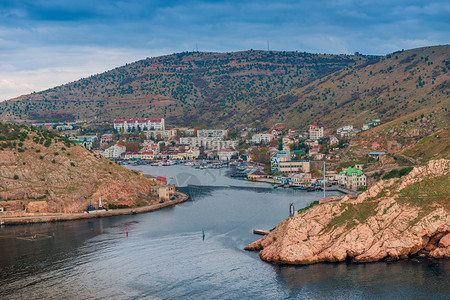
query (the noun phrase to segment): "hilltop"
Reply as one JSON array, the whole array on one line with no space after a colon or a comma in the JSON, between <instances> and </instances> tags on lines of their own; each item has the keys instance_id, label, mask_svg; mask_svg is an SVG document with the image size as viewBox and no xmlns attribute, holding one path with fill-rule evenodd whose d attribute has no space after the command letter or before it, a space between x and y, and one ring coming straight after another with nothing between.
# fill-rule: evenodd
<instances>
[{"instance_id":1,"label":"hilltop","mask_svg":"<svg viewBox=\"0 0 450 300\"><path fill-rule=\"evenodd\" d=\"M49 131L29 128L24 125L0 124L0 207L6 208L6 211L14 211L20 214L31 213L73 213L82 211L90 204L97 205L100 195L104 205L112 207L133 207L147 205L158 200L154 192L155 183L136 172L127 169L92 153L81 146L76 146L70 141Z\"/></svg>"},{"instance_id":2,"label":"hilltop","mask_svg":"<svg viewBox=\"0 0 450 300\"><path fill-rule=\"evenodd\" d=\"M290 217L279 223L270 234L246 247L247 250L261 250L260 255L262 259L270 262L292 264L308 264L320 262L335 262L349 260L360 262L369 262L381 260L395 260L417 257L450 258L450 191L448 184L450 177L450 160L441 159L430 162L425 166L415 168L407 175L400 179L391 179L379 182L357 197L347 196L340 200L312 204L307 208L300 210L297 215Z\"/></svg>"},{"instance_id":3,"label":"hilltop","mask_svg":"<svg viewBox=\"0 0 450 300\"><path fill-rule=\"evenodd\" d=\"M286 122L293 126L305 126L310 123L337 127L349 124L360 127L363 122L376 118L381 118L385 123L418 112L413 118L425 114L437 114L444 117L449 126L450 96L450 45L421 48L397 52L338 71L318 79L307 85L291 91L285 95L265 104L259 110L270 110L272 106L279 107L283 97L290 100L285 103L285 108L270 117L273 122L281 121Z\"/></svg>"},{"instance_id":4,"label":"hilltop","mask_svg":"<svg viewBox=\"0 0 450 300\"><path fill-rule=\"evenodd\" d=\"M0 104L1 120L18 122L57 119L61 121L84 120L97 120L110 121L117 118L142 118L154 116L165 117L171 124L186 125L202 124L228 126L241 122L251 122L267 116L254 111L255 107L264 105L275 99L287 100L284 94L293 89L304 86L317 79L334 72L374 61L375 56L355 55L332 55L295 52L257 51L252 50L232 53L215 53L189 52L145 59L96 75L40 92L22 96Z\"/></svg>"}]
</instances>

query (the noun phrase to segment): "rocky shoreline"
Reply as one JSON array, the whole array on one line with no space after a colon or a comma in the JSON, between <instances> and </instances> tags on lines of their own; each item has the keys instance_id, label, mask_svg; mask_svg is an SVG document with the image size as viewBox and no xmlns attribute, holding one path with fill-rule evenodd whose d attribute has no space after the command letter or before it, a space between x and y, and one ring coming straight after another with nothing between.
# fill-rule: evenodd
<instances>
[{"instance_id":1,"label":"rocky shoreline","mask_svg":"<svg viewBox=\"0 0 450 300\"><path fill-rule=\"evenodd\" d=\"M38 223L43 223L58 222L76 220L94 218L106 217L124 215L129 215L154 211L175 205L186 201L189 199L189 195L181 192L175 192L175 199L156 204L141 207L118 209L88 213L71 213L37 214L32 213L26 216L0 218L0 225L18 225Z\"/></svg>"},{"instance_id":2,"label":"rocky shoreline","mask_svg":"<svg viewBox=\"0 0 450 300\"><path fill-rule=\"evenodd\" d=\"M357 197L347 196L340 200L322 203L300 211L297 215L290 217L279 223L271 233L249 245L244 249L254 251L260 251L259 256L265 261L284 264L311 264L321 262L336 262L348 260L356 262L372 262L382 260L392 260L405 259L413 257L450 258L450 193L448 185L450 164L449 160L443 160L431 161L425 166L416 168L409 174L401 178L382 181Z\"/></svg>"}]
</instances>

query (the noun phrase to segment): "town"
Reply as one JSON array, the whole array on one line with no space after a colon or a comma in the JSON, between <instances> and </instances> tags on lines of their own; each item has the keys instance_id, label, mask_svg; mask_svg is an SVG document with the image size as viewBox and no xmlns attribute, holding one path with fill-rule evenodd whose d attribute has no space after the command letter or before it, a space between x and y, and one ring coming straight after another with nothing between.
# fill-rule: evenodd
<instances>
[{"instance_id":1,"label":"town","mask_svg":"<svg viewBox=\"0 0 450 300\"><path fill-rule=\"evenodd\" d=\"M111 122L97 123L89 122L61 123L38 123L33 126L55 131L98 155L121 164L143 164L168 166L178 164L186 164L198 168L217 168L236 166L233 176L240 177L253 181L263 181L272 183L278 186L292 187L310 191L322 188L335 188L346 193L366 190L371 181L368 175L374 178L380 177L379 168L389 161L389 153L373 151L349 151L349 146L359 133L381 124L381 120L377 119L367 122L359 129L351 125L344 126L334 131L323 126L311 125L303 131L290 128L284 123L275 124L271 127L244 125L237 125L230 129L212 129L202 126L196 128L171 126L162 118L149 118L145 119L116 119Z\"/></svg>"}]
</instances>

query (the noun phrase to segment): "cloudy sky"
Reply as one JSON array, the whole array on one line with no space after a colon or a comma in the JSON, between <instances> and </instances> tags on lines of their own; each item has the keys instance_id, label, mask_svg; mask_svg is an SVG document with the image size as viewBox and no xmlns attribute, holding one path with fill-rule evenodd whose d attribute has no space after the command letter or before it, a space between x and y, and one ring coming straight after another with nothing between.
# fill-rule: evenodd
<instances>
[{"instance_id":1,"label":"cloudy sky","mask_svg":"<svg viewBox=\"0 0 450 300\"><path fill-rule=\"evenodd\" d=\"M187 0L63 0L0 0L0 101L69 82L144 58L185 51L199 50L224 52L252 49L266 49L269 40L271 50L294 50L318 53L352 53L356 51L367 54L386 54L397 50L450 43L450 2L446 0L429 1L407 0L255 0L248 1L216 0L207 1Z\"/></svg>"}]
</instances>

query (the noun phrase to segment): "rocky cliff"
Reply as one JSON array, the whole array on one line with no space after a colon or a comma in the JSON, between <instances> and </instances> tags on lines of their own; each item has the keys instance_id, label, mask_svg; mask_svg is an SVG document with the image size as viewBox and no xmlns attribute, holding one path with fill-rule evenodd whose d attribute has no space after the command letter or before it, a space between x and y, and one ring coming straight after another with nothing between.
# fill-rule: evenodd
<instances>
[{"instance_id":1,"label":"rocky cliff","mask_svg":"<svg viewBox=\"0 0 450 300\"><path fill-rule=\"evenodd\" d=\"M68 140L51 132L26 127L0 123L0 206L15 216L28 213L45 213L54 212L69 213L78 212L84 209L90 204L97 206L99 197L102 197L103 204L127 207L144 206L156 201L157 197L154 193L154 182L135 172L127 169L91 152L80 146L76 146Z\"/></svg>"},{"instance_id":2,"label":"rocky cliff","mask_svg":"<svg viewBox=\"0 0 450 300\"><path fill-rule=\"evenodd\" d=\"M429 162L426 166L416 168L405 177L380 182L357 197L346 196L342 200L314 205L279 223L270 234L246 247L246 250L260 250L260 257L268 262L291 264L310 264L320 262L335 262L349 260L360 262L371 262L385 259L390 260L405 259L412 256L442 258L450 258L450 190L449 179L450 160L441 159Z\"/></svg>"}]
</instances>

